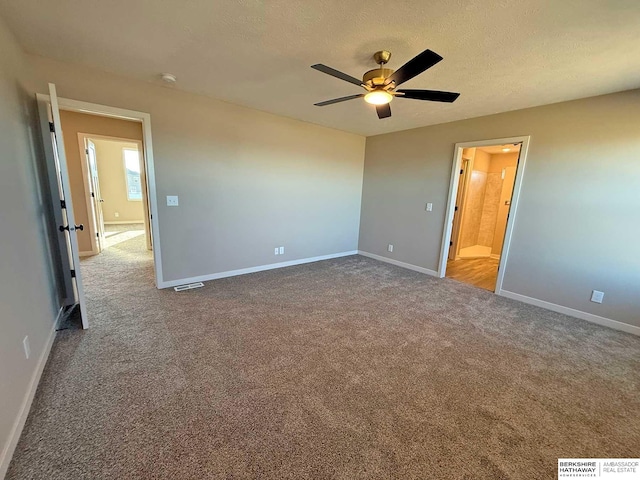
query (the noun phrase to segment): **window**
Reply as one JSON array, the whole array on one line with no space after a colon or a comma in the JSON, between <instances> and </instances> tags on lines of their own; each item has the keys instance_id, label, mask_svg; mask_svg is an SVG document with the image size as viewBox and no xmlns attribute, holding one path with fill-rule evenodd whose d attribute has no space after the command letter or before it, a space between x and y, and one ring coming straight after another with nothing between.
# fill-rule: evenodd
<instances>
[{"instance_id":1,"label":"window","mask_svg":"<svg viewBox=\"0 0 640 480\"><path fill-rule=\"evenodd\" d=\"M123 150L125 174L127 191L127 197L129 201L138 201L142 200L142 187L140 163L139 154L138 150L124 148Z\"/></svg>"}]
</instances>

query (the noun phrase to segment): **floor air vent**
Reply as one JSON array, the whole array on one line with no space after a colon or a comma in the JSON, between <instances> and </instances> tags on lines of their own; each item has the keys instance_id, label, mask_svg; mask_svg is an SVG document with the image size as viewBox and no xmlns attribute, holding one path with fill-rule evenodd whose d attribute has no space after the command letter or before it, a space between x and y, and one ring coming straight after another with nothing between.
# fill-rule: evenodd
<instances>
[{"instance_id":1,"label":"floor air vent","mask_svg":"<svg viewBox=\"0 0 640 480\"><path fill-rule=\"evenodd\" d=\"M201 282L197 282L195 283L187 284L174 287L174 290L177 292L203 287L205 285Z\"/></svg>"}]
</instances>

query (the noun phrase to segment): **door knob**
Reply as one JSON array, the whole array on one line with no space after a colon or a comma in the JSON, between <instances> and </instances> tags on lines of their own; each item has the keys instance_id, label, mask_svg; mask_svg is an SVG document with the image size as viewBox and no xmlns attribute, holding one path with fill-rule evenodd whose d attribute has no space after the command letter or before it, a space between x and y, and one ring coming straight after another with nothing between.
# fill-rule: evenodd
<instances>
[{"instance_id":1,"label":"door knob","mask_svg":"<svg viewBox=\"0 0 640 480\"><path fill-rule=\"evenodd\" d=\"M76 225L72 228L71 229L69 225L65 226L59 226L59 230L60 232L64 232L65 230L70 232L71 231L78 230L83 231L84 229L83 223L79 225Z\"/></svg>"}]
</instances>

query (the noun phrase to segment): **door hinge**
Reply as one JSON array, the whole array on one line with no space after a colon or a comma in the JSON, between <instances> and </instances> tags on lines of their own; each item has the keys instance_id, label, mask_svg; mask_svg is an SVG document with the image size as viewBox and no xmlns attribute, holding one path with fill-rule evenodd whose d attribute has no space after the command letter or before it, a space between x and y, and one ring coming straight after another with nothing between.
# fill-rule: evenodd
<instances>
[{"instance_id":1,"label":"door hinge","mask_svg":"<svg viewBox=\"0 0 640 480\"><path fill-rule=\"evenodd\" d=\"M53 122L49 122L49 126L50 132L55 133L55 126Z\"/></svg>"},{"instance_id":2,"label":"door hinge","mask_svg":"<svg viewBox=\"0 0 640 480\"><path fill-rule=\"evenodd\" d=\"M99 238L100 236L100 234L98 233L96 233L96 237Z\"/></svg>"},{"instance_id":3,"label":"door hinge","mask_svg":"<svg viewBox=\"0 0 640 480\"><path fill-rule=\"evenodd\" d=\"M85 152L88 156L89 152L89 149L85 149Z\"/></svg>"},{"instance_id":4,"label":"door hinge","mask_svg":"<svg viewBox=\"0 0 640 480\"><path fill-rule=\"evenodd\" d=\"M71 269L71 277L74 278L76 277L76 271L75 269Z\"/></svg>"},{"instance_id":5,"label":"door hinge","mask_svg":"<svg viewBox=\"0 0 640 480\"><path fill-rule=\"evenodd\" d=\"M91 192L91 197L94 198L95 198L95 193L93 192Z\"/></svg>"},{"instance_id":6,"label":"door hinge","mask_svg":"<svg viewBox=\"0 0 640 480\"><path fill-rule=\"evenodd\" d=\"M61 208L66 209L66 204L65 200L61 200L60 202L61 204Z\"/></svg>"},{"instance_id":7,"label":"door hinge","mask_svg":"<svg viewBox=\"0 0 640 480\"><path fill-rule=\"evenodd\" d=\"M455 206L454 211L458 211L458 206Z\"/></svg>"},{"instance_id":8,"label":"door hinge","mask_svg":"<svg viewBox=\"0 0 640 480\"><path fill-rule=\"evenodd\" d=\"M464 171L462 168L460 171L460 174L463 174L464 172Z\"/></svg>"},{"instance_id":9,"label":"door hinge","mask_svg":"<svg viewBox=\"0 0 640 480\"><path fill-rule=\"evenodd\" d=\"M453 246L453 242L451 240L450 242L450 246Z\"/></svg>"}]
</instances>

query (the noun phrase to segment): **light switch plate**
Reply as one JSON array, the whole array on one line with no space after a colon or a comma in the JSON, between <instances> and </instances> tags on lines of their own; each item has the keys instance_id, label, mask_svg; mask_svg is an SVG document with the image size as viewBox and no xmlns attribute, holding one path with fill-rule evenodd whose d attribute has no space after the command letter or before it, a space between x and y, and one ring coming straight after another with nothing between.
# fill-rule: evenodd
<instances>
[{"instance_id":1,"label":"light switch plate","mask_svg":"<svg viewBox=\"0 0 640 480\"><path fill-rule=\"evenodd\" d=\"M431 203L427 203L426 206L426 211L432 211L433 209L433 204Z\"/></svg>"},{"instance_id":2,"label":"light switch plate","mask_svg":"<svg viewBox=\"0 0 640 480\"><path fill-rule=\"evenodd\" d=\"M166 197L167 201L167 206L178 206L179 204L178 196L168 196Z\"/></svg>"}]
</instances>

